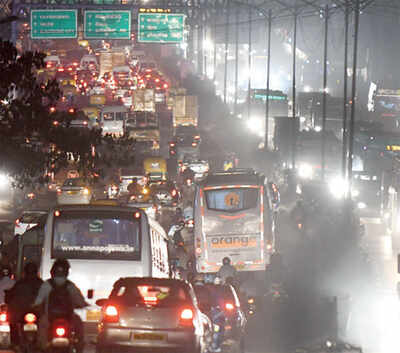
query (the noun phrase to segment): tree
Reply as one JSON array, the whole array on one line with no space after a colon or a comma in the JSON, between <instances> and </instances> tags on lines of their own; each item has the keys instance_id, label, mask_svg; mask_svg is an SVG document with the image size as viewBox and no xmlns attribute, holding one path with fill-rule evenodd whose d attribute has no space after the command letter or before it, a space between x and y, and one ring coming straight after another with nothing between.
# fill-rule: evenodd
<instances>
[{"instance_id":1,"label":"tree","mask_svg":"<svg viewBox=\"0 0 400 353\"><path fill-rule=\"evenodd\" d=\"M15 180L15 184L19 186L45 181L46 172L51 169L56 171L67 163L68 151L79 156L79 167L87 173L96 168L96 156L91 153L92 149L101 143L101 131L91 130L83 131L69 128L69 121L74 118L74 114L63 112L52 113L50 109L62 95L60 88L55 80L44 82L39 81L37 77L37 71L44 68L45 53L27 51L19 56L13 44L7 41L0 41L0 172L7 173Z\"/></svg>"}]
</instances>

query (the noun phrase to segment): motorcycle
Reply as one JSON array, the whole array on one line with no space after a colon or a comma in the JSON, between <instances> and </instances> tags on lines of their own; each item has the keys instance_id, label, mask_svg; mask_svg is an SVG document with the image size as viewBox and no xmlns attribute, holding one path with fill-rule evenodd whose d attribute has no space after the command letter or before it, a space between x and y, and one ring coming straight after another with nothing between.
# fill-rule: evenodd
<instances>
[{"instance_id":1,"label":"motorcycle","mask_svg":"<svg viewBox=\"0 0 400 353\"><path fill-rule=\"evenodd\" d=\"M136 193L131 195L129 199L132 202L146 202L150 200L151 199L151 195L150 188L146 186L144 186Z\"/></svg>"},{"instance_id":2,"label":"motorcycle","mask_svg":"<svg viewBox=\"0 0 400 353\"><path fill-rule=\"evenodd\" d=\"M247 302L247 309L246 307L247 316L251 316L255 315L256 311L256 301L254 297L248 297Z\"/></svg>"},{"instance_id":3,"label":"motorcycle","mask_svg":"<svg viewBox=\"0 0 400 353\"><path fill-rule=\"evenodd\" d=\"M38 325L37 323L38 319L35 313L28 311L23 315L23 321L17 324L18 335L19 339L19 346L22 353L28 353L37 351L38 337Z\"/></svg>"},{"instance_id":4,"label":"motorcycle","mask_svg":"<svg viewBox=\"0 0 400 353\"><path fill-rule=\"evenodd\" d=\"M48 352L51 353L57 352L62 353L74 353L78 351L78 346L79 340L70 319L59 317L51 319L50 321L48 337Z\"/></svg>"},{"instance_id":5,"label":"motorcycle","mask_svg":"<svg viewBox=\"0 0 400 353\"><path fill-rule=\"evenodd\" d=\"M114 184L110 184L107 189L107 195L109 199L116 199L118 196L119 191L119 187L118 186Z\"/></svg>"},{"instance_id":6,"label":"motorcycle","mask_svg":"<svg viewBox=\"0 0 400 353\"><path fill-rule=\"evenodd\" d=\"M1 305L0 306L0 347L9 347L11 343L10 334L10 328L9 317L7 307L7 305L3 304Z\"/></svg>"}]
</instances>

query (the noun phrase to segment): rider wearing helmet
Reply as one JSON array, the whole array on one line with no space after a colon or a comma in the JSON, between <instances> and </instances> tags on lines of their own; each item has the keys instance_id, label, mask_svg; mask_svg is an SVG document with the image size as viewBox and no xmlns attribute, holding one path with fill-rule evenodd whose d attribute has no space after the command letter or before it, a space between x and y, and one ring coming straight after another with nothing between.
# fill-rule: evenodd
<instances>
[{"instance_id":1,"label":"rider wearing helmet","mask_svg":"<svg viewBox=\"0 0 400 353\"><path fill-rule=\"evenodd\" d=\"M43 282L38 275L38 266L32 262L28 262L24 268L23 278L17 281L13 287L6 291L6 301L8 308L10 318L11 342L16 347L19 343L18 329L17 325L24 322L24 316L27 312L32 310L31 307Z\"/></svg>"},{"instance_id":2,"label":"rider wearing helmet","mask_svg":"<svg viewBox=\"0 0 400 353\"><path fill-rule=\"evenodd\" d=\"M217 274L221 279L223 283L225 283L227 278L229 277L236 278L237 276L237 271L233 265L232 266L231 261L229 257L224 257L222 263L223 261L223 264L217 273Z\"/></svg>"},{"instance_id":3,"label":"rider wearing helmet","mask_svg":"<svg viewBox=\"0 0 400 353\"><path fill-rule=\"evenodd\" d=\"M69 311L66 315L75 329L78 342L77 347L78 353L83 351L84 340L83 337L83 325L81 319L77 315L73 313L73 309L78 308L82 308L88 305L85 300L82 294L75 284L67 279L69 273L70 265L67 259L57 259L54 263L51 269L51 278L43 283L40 288L38 294L34 303L34 307L38 307L42 306L44 310L40 318L39 329L39 339L42 347L45 347L47 343L47 335L50 317L53 315L53 312L65 310ZM50 299L53 291L60 291L61 287L65 288L71 307L69 308L55 308L53 307Z\"/></svg>"}]
</instances>

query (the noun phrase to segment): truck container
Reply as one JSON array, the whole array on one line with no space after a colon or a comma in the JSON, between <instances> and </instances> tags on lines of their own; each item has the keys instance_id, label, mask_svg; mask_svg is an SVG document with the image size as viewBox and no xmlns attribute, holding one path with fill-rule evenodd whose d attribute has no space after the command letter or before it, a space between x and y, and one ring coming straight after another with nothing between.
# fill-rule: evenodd
<instances>
[{"instance_id":1,"label":"truck container","mask_svg":"<svg viewBox=\"0 0 400 353\"><path fill-rule=\"evenodd\" d=\"M176 95L174 99L173 112L173 123L174 127L185 125L190 125L197 126L198 122L198 103L197 96L180 95Z\"/></svg>"},{"instance_id":2,"label":"truck container","mask_svg":"<svg viewBox=\"0 0 400 353\"><path fill-rule=\"evenodd\" d=\"M104 51L100 53L100 77L104 77L102 76L107 72L112 72L113 64L113 54L110 52Z\"/></svg>"}]
</instances>

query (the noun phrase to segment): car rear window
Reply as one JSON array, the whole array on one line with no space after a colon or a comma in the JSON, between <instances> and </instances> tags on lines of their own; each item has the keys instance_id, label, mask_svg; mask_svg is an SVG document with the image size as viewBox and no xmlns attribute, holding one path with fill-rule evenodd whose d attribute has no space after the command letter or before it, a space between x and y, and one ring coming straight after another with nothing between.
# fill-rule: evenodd
<instances>
[{"instance_id":1,"label":"car rear window","mask_svg":"<svg viewBox=\"0 0 400 353\"><path fill-rule=\"evenodd\" d=\"M65 187L82 187L86 185L82 179L75 178L71 178L66 180L65 181L63 185Z\"/></svg>"},{"instance_id":2,"label":"car rear window","mask_svg":"<svg viewBox=\"0 0 400 353\"><path fill-rule=\"evenodd\" d=\"M20 218L20 223L25 223L29 224L34 223L39 223L43 218L47 217L47 215L42 213L24 213Z\"/></svg>"},{"instance_id":3,"label":"car rear window","mask_svg":"<svg viewBox=\"0 0 400 353\"><path fill-rule=\"evenodd\" d=\"M163 284L147 282L141 282L136 284L130 283L121 284L114 288L110 296L110 299L116 300L120 303L126 306L147 305L165 307L172 307L190 302L190 297L186 289L180 285L164 283Z\"/></svg>"}]
</instances>

